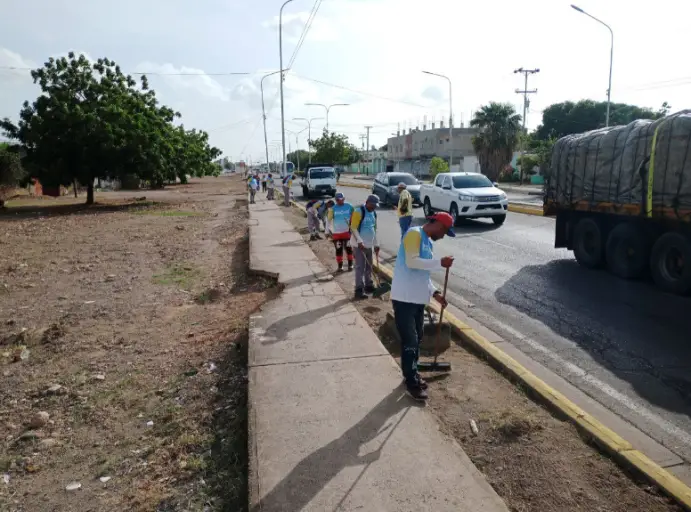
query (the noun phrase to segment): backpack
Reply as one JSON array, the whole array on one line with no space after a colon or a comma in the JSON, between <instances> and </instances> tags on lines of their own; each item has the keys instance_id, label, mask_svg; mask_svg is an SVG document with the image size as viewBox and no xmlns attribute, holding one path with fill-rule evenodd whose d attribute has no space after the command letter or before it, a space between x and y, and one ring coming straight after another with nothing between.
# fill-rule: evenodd
<instances>
[{"instance_id":1,"label":"backpack","mask_svg":"<svg viewBox=\"0 0 691 512\"><path fill-rule=\"evenodd\" d=\"M362 224L363 224L365 218L366 212L367 214L366 209L364 205L361 205L360 208L361 214L361 218L358 227L358 232L360 232ZM376 210L372 212L374 214L375 222L375 228L376 230L377 215Z\"/></svg>"},{"instance_id":2,"label":"backpack","mask_svg":"<svg viewBox=\"0 0 691 512\"><path fill-rule=\"evenodd\" d=\"M306 209L308 209L313 208L311 207L319 201L317 200L311 200L306 203Z\"/></svg>"}]
</instances>

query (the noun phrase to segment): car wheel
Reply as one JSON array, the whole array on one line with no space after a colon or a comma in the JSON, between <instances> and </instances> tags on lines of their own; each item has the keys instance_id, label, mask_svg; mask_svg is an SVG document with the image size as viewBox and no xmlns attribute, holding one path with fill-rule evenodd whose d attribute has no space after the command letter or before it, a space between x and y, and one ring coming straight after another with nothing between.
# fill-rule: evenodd
<instances>
[{"instance_id":1,"label":"car wheel","mask_svg":"<svg viewBox=\"0 0 691 512\"><path fill-rule=\"evenodd\" d=\"M604 258L603 255L603 244L600 227L597 222L590 218L584 218L579 221L575 227L573 243L574 251L574 255L579 264L587 268L597 268L602 266Z\"/></svg>"},{"instance_id":2,"label":"car wheel","mask_svg":"<svg viewBox=\"0 0 691 512\"><path fill-rule=\"evenodd\" d=\"M494 216L493 215L492 220L495 225L501 225L505 222L506 218L506 215L501 215L499 216Z\"/></svg>"},{"instance_id":3,"label":"car wheel","mask_svg":"<svg viewBox=\"0 0 691 512\"><path fill-rule=\"evenodd\" d=\"M691 239L679 233L671 232L663 235L657 240L652 249L650 261L652 277L659 288L668 292L683 295L691 293Z\"/></svg>"},{"instance_id":4,"label":"car wheel","mask_svg":"<svg viewBox=\"0 0 691 512\"><path fill-rule=\"evenodd\" d=\"M459 221L458 208L456 204L452 203L450 207L450 209L449 213L451 216L453 220L453 225L455 226L457 225Z\"/></svg>"},{"instance_id":5,"label":"car wheel","mask_svg":"<svg viewBox=\"0 0 691 512\"><path fill-rule=\"evenodd\" d=\"M423 206L423 210L425 217L429 217L434 214L433 213L430 202L429 203L429 198L425 198Z\"/></svg>"},{"instance_id":6,"label":"car wheel","mask_svg":"<svg viewBox=\"0 0 691 512\"><path fill-rule=\"evenodd\" d=\"M634 279L640 277L648 266L649 258L649 245L644 235L635 225L627 223L621 223L614 228L610 233L607 240L605 253L608 268L612 274L624 279Z\"/></svg>"}]
</instances>

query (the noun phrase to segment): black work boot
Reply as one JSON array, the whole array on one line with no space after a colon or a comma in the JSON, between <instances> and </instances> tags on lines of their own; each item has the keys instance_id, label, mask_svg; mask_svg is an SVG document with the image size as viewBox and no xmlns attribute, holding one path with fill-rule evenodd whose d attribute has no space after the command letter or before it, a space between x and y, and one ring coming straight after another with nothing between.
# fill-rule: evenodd
<instances>
[{"instance_id":1,"label":"black work boot","mask_svg":"<svg viewBox=\"0 0 691 512\"><path fill-rule=\"evenodd\" d=\"M372 285L367 285L365 288L365 293L370 294L374 293L375 289L376 288Z\"/></svg>"},{"instance_id":2,"label":"black work boot","mask_svg":"<svg viewBox=\"0 0 691 512\"><path fill-rule=\"evenodd\" d=\"M406 389L408 394L414 399L422 402L426 401L429 397L427 391L418 385L406 385Z\"/></svg>"},{"instance_id":3,"label":"black work boot","mask_svg":"<svg viewBox=\"0 0 691 512\"><path fill-rule=\"evenodd\" d=\"M356 289L355 292L354 297L356 300L360 300L367 299L368 297L364 292L362 289Z\"/></svg>"},{"instance_id":4,"label":"black work boot","mask_svg":"<svg viewBox=\"0 0 691 512\"><path fill-rule=\"evenodd\" d=\"M348 261L348 266L347 270L350 271L354 270L353 269L353 263L352 261Z\"/></svg>"},{"instance_id":5,"label":"black work boot","mask_svg":"<svg viewBox=\"0 0 691 512\"><path fill-rule=\"evenodd\" d=\"M338 264L338 272L343 272L343 264L344 263L340 262Z\"/></svg>"}]
</instances>

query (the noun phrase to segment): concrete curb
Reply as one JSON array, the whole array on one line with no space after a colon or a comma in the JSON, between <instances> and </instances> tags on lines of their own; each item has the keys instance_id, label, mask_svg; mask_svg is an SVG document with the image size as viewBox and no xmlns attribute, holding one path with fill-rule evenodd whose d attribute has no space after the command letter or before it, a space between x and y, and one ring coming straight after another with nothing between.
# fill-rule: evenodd
<instances>
[{"instance_id":1,"label":"concrete curb","mask_svg":"<svg viewBox=\"0 0 691 512\"><path fill-rule=\"evenodd\" d=\"M368 189L368 190L372 188L371 185L352 183L343 183L345 184L340 184L337 186L342 186L346 187L357 188Z\"/></svg>"},{"instance_id":2,"label":"concrete curb","mask_svg":"<svg viewBox=\"0 0 691 512\"><path fill-rule=\"evenodd\" d=\"M634 449L631 444L543 381L468 325L446 310L445 319L462 339L474 349L492 362L514 381L522 384L532 391L547 405L567 418L580 430L585 433L621 465L626 468L637 472L655 484L687 510L691 511L691 489L669 472L657 464L640 451ZM375 264L376 270L389 281L393 281L393 271L387 267ZM291 200L291 205L306 215L305 207ZM440 313L440 306L435 302L431 302L430 306L435 312Z\"/></svg>"}]
</instances>

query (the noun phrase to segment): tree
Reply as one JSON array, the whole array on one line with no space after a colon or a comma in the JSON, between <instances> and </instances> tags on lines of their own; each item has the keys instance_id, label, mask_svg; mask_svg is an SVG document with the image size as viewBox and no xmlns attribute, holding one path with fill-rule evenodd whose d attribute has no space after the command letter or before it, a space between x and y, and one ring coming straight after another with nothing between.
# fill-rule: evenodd
<instances>
[{"instance_id":1,"label":"tree","mask_svg":"<svg viewBox=\"0 0 691 512\"><path fill-rule=\"evenodd\" d=\"M379 151L383 151L384 152L388 151L388 144L389 143L385 144L379 148Z\"/></svg>"},{"instance_id":2,"label":"tree","mask_svg":"<svg viewBox=\"0 0 691 512\"><path fill-rule=\"evenodd\" d=\"M559 138L569 134L580 133L601 128L605 126L607 104L603 102L596 102L592 100L582 100L576 103L569 101L551 105L543 111L542 122L535 132L535 139L546 140L550 138ZM665 101L659 110L655 111L650 109L622 103L612 103L610 109L610 126L625 125L639 119L658 119L668 114L671 107Z\"/></svg>"},{"instance_id":3,"label":"tree","mask_svg":"<svg viewBox=\"0 0 691 512\"><path fill-rule=\"evenodd\" d=\"M310 146L314 152L312 158L313 162L328 163L334 165L348 165L359 160L359 152L355 146L348 141L348 137L343 134L337 134L333 132L329 132L325 129L321 137L310 141Z\"/></svg>"},{"instance_id":4,"label":"tree","mask_svg":"<svg viewBox=\"0 0 691 512\"><path fill-rule=\"evenodd\" d=\"M208 144L208 135L203 131L189 130L172 124L180 115L167 107L159 105L153 90L149 89L147 77L142 75L140 82L124 74L114 62L105 58L92 63L82 55L70 53L67 58L51 59L42 67L31 72L34 82L39 84L42 94L31 104L25 102L16 125L6 118L0 124L7 136L19 141L26 150L26 159L42 183L52 186L81 183L87 186L87 205L94 202L94 179L127 179L133 176L141 180L147 180L155 187L162 187L166 181L174 181L176 177L185 182L187 175L200 176L219 173L220 169L211 163L221 152Z\"/></svg>"},{"instance_id":5,"label":"tree","mask_svg":"<svg viewBox=\"0 0 691 512\"><path fill-rule=\"evenodd\" d=\"M14 188L20 184L27 176L21 164L21 159L16 147L11 147L6 143L0 143L0 208L4 208L4 203Z\"/></svg>"},{"instance_id":6,"label":"tree","mask_svg":"<svg viewBox=\"0 0 691 512\"><path fill-rule=\"evenodd\" d=\"M522 132L521 123L521 117L511 104L492 102L488 105L482 106L475 114L470 124L479 129L479 133L471 140L484 174L493 181L498 181L499 175L504 167L510 163Z\"/></svg>"},{"instance_id":7,"label":"tree","mask_svg":"<svg viewBox=\"0 0 691 512\"><path fill-rule=\"evenodd\" d=\"M308 163L309 159L309 152L306 150L297 150L287 154L286 159L296 165L297 170L303 169ZM297 167L299 162L299 168Z\"/></svg>"},{"instance_id":8,"label":"tree","mask_svg":"<svg viewBox=\"0 0 691 512\"><path fill-rule=\"evenodd\" d=\"M436 178L437 174L449 171L448 162L439 157L434 156L430 163L430 174L434 180Z\"/></svg>"}]
</instances>

